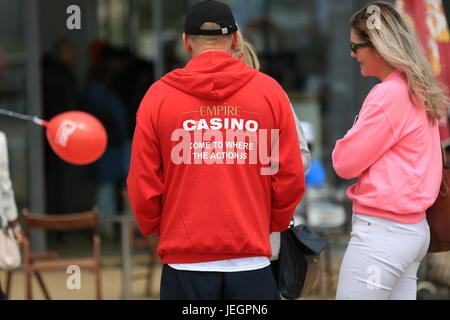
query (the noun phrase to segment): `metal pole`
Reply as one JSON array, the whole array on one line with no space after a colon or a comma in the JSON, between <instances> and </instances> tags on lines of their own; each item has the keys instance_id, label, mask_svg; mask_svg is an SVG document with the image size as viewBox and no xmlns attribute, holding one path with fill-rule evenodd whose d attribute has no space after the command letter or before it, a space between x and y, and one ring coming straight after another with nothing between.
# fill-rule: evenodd
<instances>
[{"instance_id":1,"label":"metal pole","mask_svg":"<svg viewBox=\"0 0 450 320\"><path fill-rule=\"evenodd\" d=\"M128 0L128 31L127 29L128 35L128 45L131 51L134 53L136 52L137 44L136 46L137 40L136 41L137 37L138 30L136 12L137 14L135 0Z\"/></svg>"},{"instance_id":2,"label":"metal pole","mask_svg":"<svg viewBox=\"0 0 450 320\"><path fill-rule=\"evenodd\" d=\"M24 8L24 25L25 41L26 63L26 92L27 112L38 116L42 115L41 91L40 40L39 6L42 2L35 0L26 0ZM43 130L30 122L27 129L29 147L28 158L29 205L32 212L45 212L45 196L44 149L44 145ZM33 230L31 234L31 244L34 252L41 252L46 250L46 239L44 231Z\"/></svg>"},{"instance_id":3,"label":"metal pole","mask_svg":"<svg viewBox=\"0 0 450 320\"><path fill-rule=\"evenodd\" d=\"M122 254L122 264L123 268L122 273L122 285L123 299L127 299L131 297L131 289L130 285L131 281L130 272L131 267L130 264L131 257L130 250L130 219L128 215L122 215L121 220L121 238L122 242L121 246Z\"/></svg>"},{"instance_id":4,"label":"metal pole","mask_svg":"<svg viewBox=\"0 0 450 320\"><path fill-rule=\"evenodd\" d=\"M163 13L161 0L152 0L152 11L153 29L155 37L156 53L155 59L154 78L157 80L161 78L164 74L164 62L162 42L162 33L163 25L162 17Z\"/></svg>"}]
</instances>

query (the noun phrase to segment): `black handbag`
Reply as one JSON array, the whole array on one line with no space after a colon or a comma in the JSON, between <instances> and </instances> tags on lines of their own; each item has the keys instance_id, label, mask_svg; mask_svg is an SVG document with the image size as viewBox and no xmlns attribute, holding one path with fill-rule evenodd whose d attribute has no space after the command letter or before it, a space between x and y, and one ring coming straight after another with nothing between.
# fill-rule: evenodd
<instances>
[{"instance_id":1,"label":"black handbag","mask_svg":"<svg viewBox=\"0 0 450 320\"><path fill-rule=\"evenodd\" d=\"M293 300L306 295L312 288L318 275L319 271L320 254L328 245L328 241L318 234L309 230L305 225L291 226L286 230L281 233L281 244L279 258L279 264L278 287L283 298Z\"/></svg>"}]
</instances>

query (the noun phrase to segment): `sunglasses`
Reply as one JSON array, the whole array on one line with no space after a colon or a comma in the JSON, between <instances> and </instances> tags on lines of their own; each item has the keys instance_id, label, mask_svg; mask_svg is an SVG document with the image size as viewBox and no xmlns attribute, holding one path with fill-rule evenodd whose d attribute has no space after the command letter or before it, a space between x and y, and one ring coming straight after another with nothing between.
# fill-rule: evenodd
<instances>
[{"instance_id":1,"label":"sunglasses","mask_svg":"<svg viewBox=\"0 0 450 320\"><path fill-rule=\"evenodd\" d=\"M365 47L373 46L372 45L372 44L367 42L361 43L355 43L351 42L350 45L350 47L353 53L356 54L358 49Z\"/></svg>"}]
</instances>

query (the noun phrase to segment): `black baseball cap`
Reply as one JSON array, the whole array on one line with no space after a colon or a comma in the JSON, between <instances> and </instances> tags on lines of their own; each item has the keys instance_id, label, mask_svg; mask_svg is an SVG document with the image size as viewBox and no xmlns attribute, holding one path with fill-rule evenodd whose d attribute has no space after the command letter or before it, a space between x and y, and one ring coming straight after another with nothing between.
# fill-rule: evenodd
<instances>
[{"instance_id":1,"label":"black baseball cap","mask_svg":"<svg viewBox=\"0 0 450 320\"><path fill-rule=\"evenodd\" d=\"M188 9L185 26L185 33L189 35L225 35L233 33L238 30L234 16L229 6L220 2L212 0L205 0L207 1L202 1L193 5ZM206 22L218 23L222 29L212 30L201 30L201 25Z\"/></svg>"}]
</instances>

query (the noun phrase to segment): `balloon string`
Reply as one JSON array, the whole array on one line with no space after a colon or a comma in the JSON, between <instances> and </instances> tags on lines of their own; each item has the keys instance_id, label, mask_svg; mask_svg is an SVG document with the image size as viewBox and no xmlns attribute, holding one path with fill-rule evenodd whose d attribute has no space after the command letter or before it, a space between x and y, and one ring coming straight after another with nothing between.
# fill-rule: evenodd
<instances>
[{"instance_id":1,"label":"balloon string","mask_svg":"<svg viewBox=\"0 0 450 320\"><path fill-rule=\"evenodd\" d=\"M33 116L17 113L9 110L1 109L0 107L0 114L19 119L28 121L32 121L36 124L42 126L46 126L47 124L47 122L35 116Z\"/></svg>"}]
</instances>

